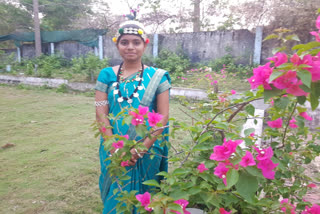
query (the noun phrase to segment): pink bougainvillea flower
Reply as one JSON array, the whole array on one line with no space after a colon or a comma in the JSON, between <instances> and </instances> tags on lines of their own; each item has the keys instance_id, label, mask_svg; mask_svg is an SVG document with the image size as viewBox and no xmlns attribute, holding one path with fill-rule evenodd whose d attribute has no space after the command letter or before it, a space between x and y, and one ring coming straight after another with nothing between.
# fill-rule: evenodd
<instances>
[{"instance_id":1,"label":"pink bougainvillea flower","mask_svg":"<svg viewBox=\"0 0 320 214\"><path fill-rule=\"evenodd\" d=\"M149 109L150 108L146 107L139 106L138 109L139 114L142 115L142 116L147 114L149 110Z\"/></svg>"},{"instance_id":2,"label":"pink bougainvillea flower","mask_svg":"<svg viewBox=\"0 0 320 214\"><path fill-rule=\"evenodd\" d=\"M299 115L304 118L305 118L305 120L313 121L311 120L313 120L312 117L311 117L306 113L308 112L301 112Z\"/></svg>"},{"instance_id":3,"label":"pink bougainvillea flower","mask_svg":"<svg viewBox=\"0 0 320 214\"><path fill-rule=\"evenodd\" d=\"M255 132L253 132L248 136L253 137L255 136Z\"/></svg>"},{"instance_id":4,"label":"pink bougainvillea flower","mask_svg":"<svg viewBox=\"0 0 320 214\"><path fill-rule=\"evenodd\" d=\"M258 152L258 154L256 158L259 161L269 159L271 159L273 155L273 152L272 147L269 147L265 149L260 149L256 147L253 148Z\"/></svg>"},{"instance_id":5,"label":"pink bougainvillea flower","mask_svg":"<svg viewBox=\"0 0 320 214\"><path fill-rule=\"evenodd\" d=\"M289 126L292 128L298 128L298 125L296 125L296 121L297 122L293 116L292 118L289 122Z\"/></svg>"},{"instance_id":6,"label":"pink bougainvillea flower","mask_svg":"<svg viewBox=\"0 0 320 214\"><path fill-rule=\"evenodd\" d=\"M271 159L264 159L266 160L259 161L258 166L257 164L257 168L261 169L262 171L263 176L268 179L274 179L275 173L274 168L276 168L279 164L280 163L274 164L276 163L273 163Z\"/></svg>"},{"instance_id":7,"label":"pink bougainvillea flower","mask_svg":"<svg viewBox=\"0 0 320 214\"><path fill-rule=\"evenodd\" d=\"M286 63L288 60L288 58L286 54L284 53L279 52L277 53L272 57L266 59L269 59L267 60L273 61L276 67L277 67L282 64Z\"/></svg>"},{"instance_id":8,"label":"pink bougainvillea flower","mask_svg":"<svg viewBox=\"0 0 320 214\"><path fill-rule=\"evenodd\" d=\"M220 102L225 102L227 100L223 97L219 97L221 96L217 97L219 98Z\"/></svg>"},{"instance_id":9,"label":"pink bougainvillea flower","mask_svg":"<svg viewBox=\"0 0 320 214\"><path fill-rule=\"evenodd\" d=\"M309 93L306 92L299 87L301 84L302 86L302 82L301 80L299 81L297 82L299 83L291 85L286 91L286 93L293 94L291 95L298 96L307 96Z\"/></svg>"},{"instance_id":10,"label":"pink bougainvillea flower","mask_svg":"<svg viewBox=\"0 0 320 214\"><path fill-rule=\"evenodd\" d=\"M220 214L231 214L232 212L233 211L227 212L224 208L220 208L219 211Z\"/></svg>"},{"instance_id":11,"label":"pink bougainvillea flower","mask_svg":"<svg viewBox=\"0 0 320 214\"><path fill-rule=\"evenodd\" d=\"M318 16L316 22L316 26L319 31L320 29L320 16Z\"/></svg>"},{"instance_id":12,"label":"pink bougainvillea flower","mask_svg":"<svg viewBox=\"0 0 320 214\"><path fill-rule=\"evenodd\" d=\"M144 194L140 194L136 195L136 199L142 204L140 205L145 207L145 210L149 211L153 211L151 210L153 209L148 207L151 201L151 196L149 192L145 192Z\"/></svg>"},{"instance_id":13,"label":"pink bougainvillea flower","mask_svg":"<svg viewBox=\"0 0 320 214\"><path fill-rule=\"evenodd\" d=\"M251 85L251 88L254 89L261 85L263 85L264 89L269 90L271 90L272 89L270 85L269 84L269 78L273 70L273 68L270 68L270 64L272 64L269 62L262 66L257 67L259 68L254 68L253 71L253 76L250 78L248 80Z\"/></svg>"},{"instance_id":14,"label":"pink bougainvillea flower","mask_svg":"<svg viewBox=\"0 0 320 214\"><path fill-rule=\"evenodd\" d=\"M199 171L201 173L206 170L208 170L208 168L206 168L204 163L200 163L202 164L199 164L197 168Z\"/></svg>"},{"instance_id":15,"label":"pink bougainvillea flower","mask_svg":"<svg viewBox=\"0 0 320 214\"><path fill-rule=\"evenodd\" d=\"M310 209L307 205L305 208L306 210L301 213L302 214L320 214L320 205L314 204L313 205Z\"/></svg>"},{"instance_id":16,"label":"pink bougainvillea flower","mask_svg":"<svg viewBox=\"0 0 320 214\"><path fill-rule=\"evenodd\" d=\"M102 133L105 133L106 132L106 128L104 127L102 127L101 130Z\"/></svg>"},{"instance_id":17,"label":"pink bougainvillea flower","mask_svg":"<svg viewBox=\"0 0 320 214\"><path fill-rule=\"evenodd\" d=\"M229 168L226 168L226 164L222 162L219 162L218 166L214 169L214 175L218 176L219 178L223 179L223 183L224 183L226 187L227 185L226 175L229 170Z\"/></svg>"},{"instance_id":18,"label":"pink bougainvillea flower","mask_svg":"<svg viewBox=\"0 0 320 214\"><path fill-rule=\"evenodd\" d=\"M314 36L315 36L316 41L319 42L320 42L320 37L319 32L313 31L309 33Z\"/></svg>"},{"instance_id":19,"label":"pink bougainvillea flower","mask_svg":"<svg viewBox=\"0 0 320 214\"><path fill-rule=\"evenodd\" d=\"M218 84L218 81L216 80L214 80L214 84Z\"/></svg>"},{"instance_id":20,"label":"pink bougainvillea flower","mask_svg":"<svg viewBox=\"0 0 320 214\"><path fill-rule=\"evenodd\" d=\"M128 159L127 161L123 161L121 162L121 166L124 167L129 166L129 165L128 161L129 163Z\"/></svg>"},{"instance_id":21,"label":"pink bougainvillea flower","mask_svg":"<svg viewBox=\"0 0 320 214\"><path fill-rule=\"evenodd\" d=\"M308 70L311 74L312 78L312 82L318 82L316 81L320 80L320 71L319 73L320 67L320 61L317 61L313 60L312 63L308 64L308 65L312 67L306 68L306 70Z\"/></svg>"},{"instance_id":22,"label":"pink bougainvillea flower","mask_svg":"<svg viewBox=\"0 0 320 214\"><path fill-rule=\"evenodd\" d=\"M226 160L227 159L231 156L231 154L235 152L237 147L242 141L243 140L239 140L231 141L233 140L226 141L226 139L224 139L224 141L223 145L218 145L213 148L213 152L210 157L211 160L222 161Z\"/></svg>"},{"instance_id":23,"label":"pink bougainvillea flower","mask_svg":"<svg viewBox=\"0 0 320 214\"><path fill-rule=\"evenodd\" d=\"M271 106L274 106L274 100L271 98L270 102Z\"/></svg>"},{"instance_id":24,"label":"pink bougainvillea flower","mask_svg":"<svg viewBox=\"0 0 320 214\"><path fill-rule=\"evenodd\" d=\"M317 186L315 185L317 184L311 183L307 185L307 187L312 188L316 188Z\"/></svg>"},{"instance_id":25,"label":"pink bougainvillea flower","mask_svg":"<svg viewBox=\"0 0 320 214\"><path fill-rule=\"evenodd\" d=\"M287 71L285 74L279 77L273 81L272 82L272 83L276 88L281 89L285 89L289 88L293 85L295 85L299 82L297 76L296 71Z\"/></svg>"},{"instance_id":26,"label":"pink bougainvillea flower","mask_svg":"<svg viewBox=\"0 0 320 214\"><path fill-rule=\"evenodd\" d=\"M300 58L298 54L297 56L296 52L290 59L291 62L295 65L299 65L301 59Z\"/></svg>"},{"instance_id":27,"label":"pink bougainvillea flower","mask_svg":"<svg viewBox=\"0 0 320 214\"><path fill-rule=\"evenodd\" d=\"M288 199L287 198L283 199L280 203L281 203L280 208L285 214L286 214L290 212L290 214L295 214L295 211L296 207L292 204L290 204Z\"/></svg>"},{"instance_id":28,"label":"pink bougainvillea flower","mask_svg":"<svg viewBox=\"0 0 320 214\"><path fill-rule=\"evenodd\" d=\"M133 117L131 123L135 126L140 125L138 124L143 124L144 122L144 118L143 116L132 111L131 112L130 110L129 115L132 115Z\"/></svg>"},{"instance_id":29,"label":"pink bougainvillea flower","mask_svg":"<svg viewBox=\"0 0 320 214\"><path fill-rule=\"evenodd\" d=\"M129 135L128 136L127 134L122 137L126 138L128 141L129 139Z\"/></svg>"},{"instance_id":30,"label":"pink bougainvillea flower","mask_svg":"<svg viewBox=\"0 0 320 214\"><path fill-rule=\"evenodd\" d=\"M281 120L283 119L279 118L273 121L269 121L267 122L268 126L270 126L272 128L281 128L282 126L283 121Z\"/></svg>"},{"instance_id":31,"label":"pink bougainvillea flower","mask_svg":"<svg viewBox=\"0 0 320 214\"><path fill-rule=\"evenodd\" d=\"M233 95L237 93L236 92L235 90L231 90L231 94Z\"/></svg>"},{"instance_id":32,"label":"pink bougainvillea flower","mask_svg":"<svg viewBox=\"0 0 320 214\"><path fill-rule=\"evenodd\" d=\"M156 124L160 122L163 117L164 116L159 113L157 113L153 111L154 112L149 112L148 115L148 120L149 124L151 127L156 126Z\"/></svg>"},{"instance_id":33,"label":"pink bougainvillea flower","mask_svg":"<svg viewBox=\"0 0 320 214\"><path fill-rule=\"evenodd\" d=\"M191 214L191 212L187 211L186 208L189 203L187 200L183 199L180 199L173 202L179 205L180 205L183 210L183 214ZM170 211L177 214L181 214L180 212L171 210Z\"/></svg>"},{"instance_id":34,"label":"pink bougainvillea flower","mask_svg":"<svg viewBox=\"0 0 320 214\"><path fill-rule=\"evenodd\" d=\"M112 147L116 149L120 149L123 148L124 144L124 143L122 140L117 142L112 143Z\"/></svg>"},{"instance_id":35,"label":"pink bougainvillea flower","mask_svg":"<svg viewBox=\"0 0 320 214\"><path fill-rule=\"evenodd\" d=\"M256 165L256 164L253 157L252 153L250 151L246 151L245 157L244 155L242 158L242 159L239 164L243 167L252 166Z\"/></svg>"}]
</instances>

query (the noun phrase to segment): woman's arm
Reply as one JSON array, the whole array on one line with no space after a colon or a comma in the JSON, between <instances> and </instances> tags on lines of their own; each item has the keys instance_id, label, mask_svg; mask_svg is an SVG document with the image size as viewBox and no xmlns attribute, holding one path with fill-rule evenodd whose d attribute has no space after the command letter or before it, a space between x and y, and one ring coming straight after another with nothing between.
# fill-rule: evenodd
<instances>
[{"instance_id":1,"label":"woman's arm","mask_svg":"<svg viewBox=\"0 0 320 214\"><path fill-rule=\"evenodd\" d=\"M102 134L110 136L112 135L112 130L110 129L106 129L106 130L103 134L102 131L102 127L110 126L110 122L107 116L109 113L109 105L103 105L99 106L96 106L96 119L99 125L99 129ZM103 92L96 90L95 96L95 100L96 102L103 101L108 101L107 94Z\"/></svg>"}]
</instances>

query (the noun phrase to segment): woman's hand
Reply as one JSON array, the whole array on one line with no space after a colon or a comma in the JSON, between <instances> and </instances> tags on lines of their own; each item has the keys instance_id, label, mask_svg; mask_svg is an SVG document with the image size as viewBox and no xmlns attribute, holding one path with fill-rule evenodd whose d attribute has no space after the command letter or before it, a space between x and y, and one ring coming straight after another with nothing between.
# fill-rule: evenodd
<instances>
[{"instance_id":1,"label":"woman's hand","mask_svg":"<svg viewBox=\"0 0 320 214\"><path fill-rule=\"evenodd\" d=\"M143 154L138 151L137 149L133 148L130 150L131 155L132 154L131 158L128 163L130 166L134 166L136 163L138 159L143 157Z\"/></svg>"}]
</instances>

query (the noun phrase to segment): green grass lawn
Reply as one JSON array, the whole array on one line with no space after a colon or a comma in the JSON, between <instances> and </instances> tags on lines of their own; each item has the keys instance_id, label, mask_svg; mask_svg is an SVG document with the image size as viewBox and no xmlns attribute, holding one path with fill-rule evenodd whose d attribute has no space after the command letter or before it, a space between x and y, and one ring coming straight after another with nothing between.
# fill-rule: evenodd
<instances>
[{"instance_id":1,"label":"green grass lawn","mask_svg":"<svg viewBox=\"0 0 320 214\"><path fill-rule=\"evenodd\" d=\"M53 90L44 90L39 88L25 89L0 85L0 146L11 143L16 146L0 150L0 213L25 213L101 213L102 207L100 200L98 184L99 173L98 140L94 136L90 126L95 120L94 98L82 95L57 93ZM172 99L170 107L170 117L180 118L187 122L192 122L179 108L189 111ZM176 137L174 144L188 140L188 136L182 133Z\"/></svg>"}]
</instances>

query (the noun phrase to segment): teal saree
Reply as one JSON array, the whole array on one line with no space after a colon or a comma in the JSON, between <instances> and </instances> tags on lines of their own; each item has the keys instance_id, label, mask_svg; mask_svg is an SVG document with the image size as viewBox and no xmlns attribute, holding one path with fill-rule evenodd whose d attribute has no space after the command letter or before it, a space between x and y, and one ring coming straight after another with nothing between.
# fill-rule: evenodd
<instances>
[{"instance_id":1,"label":"teal saree","mask_svg":"<svg viewBox=\"0 0 320 214\"><path fill-rule=\"evenodd\" d=\"M117 78L112 68L108 67L101 71L97 80L95 89L107 93L109 102L109 112L116 116L124 107L131 107L138 108L139 105L149 107L149 111L157 111L156 96L171 88L171 81L168 72L158 68L149 67L144 70L142 83L143 89L138 91L139 96L133 99L133 102L130 104L125 101L121 103L117 102L118 94L114 94L113 92L115 88L113 85ZM146 180L154 179L160 181L160 177L155 174L161 171L167 171L168 167L167 159L163 157L168 155L168 147L160 145L162 141L158 139L149 150L159 155L160 156L155 155L151 160L150 155L146 154L138 160L135 166L127 167L127 174L132 178L125 181L121 187L124 190L130 191L133 190L137 190L138 194L142 194L150 189L150 187L142 184ZM103 214L116 214L116 205L121 202L115 199L119 196L117 194L113 195L113 190L119 188L117 183L113 183L108 171L107 167L110 162L105 160L110 153L104 149L103 140L101 137L99 152L101 169L101 173L99 181L99 185L102 201L104 205ZM135 135L134 126L122 125L122 118L115 121L109 120L113 127L112 132L115 134L123 135L128 134L130 139L134 139ZM125 81L134 79L136 75L135 73L120 83L120 91L125 96L132 94L138 83L137 81ZM163 133L168 133L168 129L165 129ZM162 140L168 140L165 136ZM135 213L134 209L132 212Z\"/></svg>"}]
</instances>

